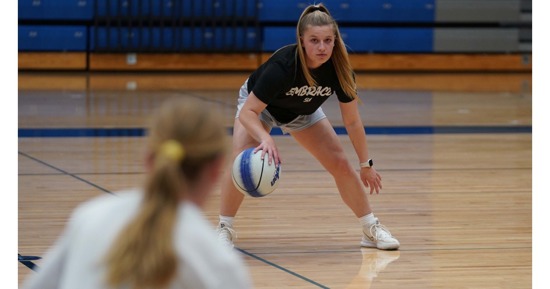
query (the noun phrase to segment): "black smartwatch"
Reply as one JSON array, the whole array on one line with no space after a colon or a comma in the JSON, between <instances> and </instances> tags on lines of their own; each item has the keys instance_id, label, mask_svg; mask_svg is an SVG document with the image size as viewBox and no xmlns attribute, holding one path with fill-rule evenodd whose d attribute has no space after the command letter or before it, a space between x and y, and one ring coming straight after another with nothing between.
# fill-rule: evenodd
<instances>
[{"instance_id":1,"label":"black smartwatch","mask_svg":"<svg viewBox=\"0 0 550 289\"><path fill-rule=\"evenodd\" d=\"M361 163L360 162L360 167L363 168L369 168L373 167L373 161L374 160L370 159L368 161Z\"/></svg>"}]
</instances>

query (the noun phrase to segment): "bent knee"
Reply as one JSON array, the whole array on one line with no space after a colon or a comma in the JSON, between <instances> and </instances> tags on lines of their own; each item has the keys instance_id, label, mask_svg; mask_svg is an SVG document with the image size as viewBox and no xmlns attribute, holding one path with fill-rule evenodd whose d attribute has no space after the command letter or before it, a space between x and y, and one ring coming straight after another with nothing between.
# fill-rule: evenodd
<instances>
[{"instance_id":1,"label":"bent knee","mask_svg":"<svg viewBox=\"0 0 550 289\"><path fill-rule=\"evenodd\" d=\"M327 170L335 177L344 176L348 176L356 173L351 165L345 155L340 155L342 156L338 156L332 160L330 165L328 167L327 165Z\"/></svg>"}]
</instances>

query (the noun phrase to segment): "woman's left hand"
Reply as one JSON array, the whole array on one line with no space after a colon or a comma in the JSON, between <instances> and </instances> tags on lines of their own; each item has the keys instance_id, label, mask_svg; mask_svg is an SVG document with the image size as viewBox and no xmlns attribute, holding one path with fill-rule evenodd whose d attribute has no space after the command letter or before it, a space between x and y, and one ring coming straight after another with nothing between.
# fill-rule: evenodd
<instances>
[{"instance_id":1,"label":"woman's left hand","mask_svg":"<svg viewBox=\"0 0 550 289\"><path fill-rule=\"evenodd\" d=\"M375 190L378 195L381 188L382 189L381 177L376 170L372 167L368 168L361 168L360 175L361 179L366 187L370 187L370 194L374 194L373 193Z\"/></svg>"}]
</instances>

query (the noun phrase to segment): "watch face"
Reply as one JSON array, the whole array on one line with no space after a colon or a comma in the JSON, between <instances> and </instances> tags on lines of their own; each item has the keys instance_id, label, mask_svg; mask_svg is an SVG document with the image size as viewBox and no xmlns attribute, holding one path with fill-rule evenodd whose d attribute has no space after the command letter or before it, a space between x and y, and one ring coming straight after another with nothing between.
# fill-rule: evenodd
<instances>
[{"instance_id":1,"label":"watch face","mask_svg":"<svg viewBox=\"0 0 550 289\"><path fill-rule=\"evenodd\" d=\"M370 167L374 166L373 165L373 163L372 159L369 159L368 162Z\"/></svg>"}]
</instances>

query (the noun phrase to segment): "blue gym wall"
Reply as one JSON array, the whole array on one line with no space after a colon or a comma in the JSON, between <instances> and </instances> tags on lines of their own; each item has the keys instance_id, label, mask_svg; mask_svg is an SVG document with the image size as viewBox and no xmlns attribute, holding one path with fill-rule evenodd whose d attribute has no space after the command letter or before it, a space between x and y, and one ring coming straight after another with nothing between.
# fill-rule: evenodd
<instances>
[{"instance_id":1,"label":"blue gym wall","mask_svg":"<svg viewBox=\"0 0 550 289\"><path fill-rule=\"evenodd\" d=\"M209 52L271 52L284 45L295 42L295 27L297 18L310 1L274 0L110 0L19 0L19 51L142 52ZM328 7L339 24L343 37L351 53L531 53L531 0L325 0L324 4Z\"/></svg>"}]
</instances>

